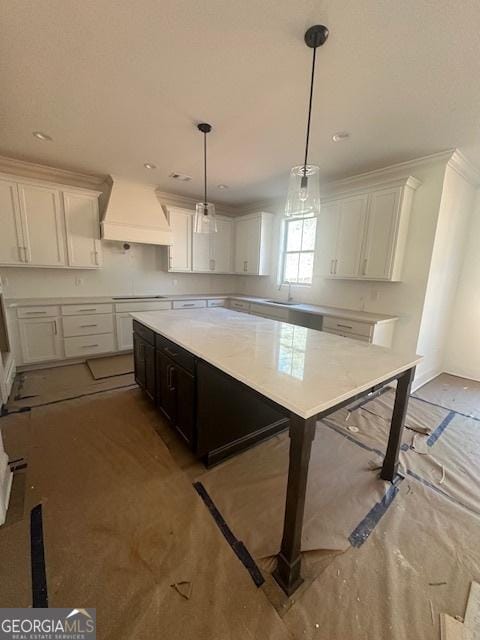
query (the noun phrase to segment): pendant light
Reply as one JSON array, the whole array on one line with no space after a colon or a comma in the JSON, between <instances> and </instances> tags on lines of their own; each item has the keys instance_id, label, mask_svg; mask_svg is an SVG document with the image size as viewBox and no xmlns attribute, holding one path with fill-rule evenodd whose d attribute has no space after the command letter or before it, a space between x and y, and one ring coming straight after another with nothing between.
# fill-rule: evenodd
<instances>
[{"instance_id":1,"label":"pendant light","mask_svg":"<svg viewBox=\"0 0 480 640\"><path fill-rule=\"evenodd\" d=\"M320 202L319 167L308 163L308 154L314 83L316 56L316 50L326 42L329 34L327 27L320 25L311 26L306 32L304 38L307 46L313 49L313 54L307 124L304 160L303 164L292 168L290 174L288 193L285 211L285 216L298 216L317 215L320 210Z\"/></svg>"},{"instance_id":2,"label":"pendant light","mask_svg":"<svg viewBox=\"0 0 480 640\"><path fill-rule=\"evenodd\" d=\"M217 231L217 227L215 209L215 205L208 202L207 197L207 135L212 129L211 125L206 123L199 123L197 129L204 134L204 201L196 204L194 231L197 233L212 233Z\"/></svg>"}]
</instances>

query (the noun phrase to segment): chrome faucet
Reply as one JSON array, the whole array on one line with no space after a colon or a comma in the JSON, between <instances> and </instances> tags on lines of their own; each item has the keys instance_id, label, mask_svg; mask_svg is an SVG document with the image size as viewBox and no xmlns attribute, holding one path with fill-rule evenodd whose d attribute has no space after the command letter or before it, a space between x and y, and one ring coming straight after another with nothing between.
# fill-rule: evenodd
<instances>
[{"instance_id":1,"label":"chrome faucet","mask_svg":"<svg viewBox=\"0 0 480 640\"><path fill-rule=\"evenodd\" d=\"M291 294L291 286L292 286L290 281L286 281L284 282L279 284L278 289L280 291L282 287L283 283L284 284L288 285L288 289L287 302L289 302L293 301L293 297Z\"/></svg>"}]
</instances>

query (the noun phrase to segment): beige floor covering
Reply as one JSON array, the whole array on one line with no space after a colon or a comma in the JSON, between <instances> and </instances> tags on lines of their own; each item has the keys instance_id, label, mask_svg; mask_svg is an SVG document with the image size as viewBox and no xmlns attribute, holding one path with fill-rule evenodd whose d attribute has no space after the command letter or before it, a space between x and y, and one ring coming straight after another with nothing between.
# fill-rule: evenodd
<instances>
[{"instance_id":1,"label":"beige floor covering","mask_svg":"<svg viewBox=\"0 0 480 640\"><path fill-rule=\"evenodd\" d=\"M96 607L100 638L127 639L136 637L158 639L289 638L288 633L261 590L257 589L221 535L187 478L174 462L155 430L157 415L136 389L34 409L30 415L32 442L29 461L26 511L39 502L43 503L45 547L50 606L70 606L81 601L85 607ZM12 526L0 531L0 553L3 560L14 548L13 560L0 566L0 601L6 606L28 606L30 600L27 576L28 554L27 517L20 526ZM192 596L187 601L169 585L184 580L192 582ZM21 428L17 415L9 417L8 431Z\"/></svg>"},{"instance_id":2,"label":"beige floor covering","mask_svg":"<svg viewBox=\"0 0 480 640\"><path fill-rule=\"evenodd\" d=\"M247 572L230 550L191 486L191 478L198 477L221 504L223 486L230 486L237 503L226 501L221 510L232 530L236 526L247 547L258 539L262 545L271 546L264 512L255 507L254 495L258 486L268 487L260 501L278 523L280 506L272 508L265 496L279 496L287 457L281 435L207 472L198 473L200 468L137 390L122 390L53 405L0 419L7 451L28 456L26 512L39 500L43 501L50 601L52 606L97 606L97 617L104 625L99 638L128 638L318 638L322 640L438 640L438 612L463 615L471 579L480 581L480 517L454 501L459 499L472 509L479 498L478 472L479 422L456 415L426 456L402 451L402 460L409 472L424 477L435 486L433 490L410 475L400 484L400 492L363 546L338 552L313 551L304 553L305 587L286 602L270 577L262 589L255 588ZM342 539L351 526L349 511L371 504L369 491L377 491L375 476L367 464L386 443L387 417L392 399L386 394L351 414L347 424L359 425L354 433L345 428L345 416L334 416L332 426L343 431L345 438L323 425L314 442L313 466L319 472L309 479L311 510L305 527L316 537L316 528ZM26 518L0 529L0 603L30 602L28 522ZM412 400L408 419L436 428L449 412ZM184 600L168 585L184 578L193 582L192 599ZM335 483L322 484L321 473L336 474ZM241 462L251 456L259 463L253 471ZM356 485L364 473L369 480L362 491ZM328 502L329 487L343 494ZM270 559L260 561L263 569L273 566ZM281 620L265 596L279 608ZM405 444L410 444L412 433L406 432ZM347 438L358 440L365 449Z\"/></svg>"},{"instance_id":3,"label":"beige floor covering","mask_svg":"<svg viewBox=\"0 0 480 640\"><path fill-rule=\"evenodd\" d=\"M57 367L34 370L21 373L17 376L7 408L10 412L23 407L32 407L76 397L85 394L92 394L106 390L135 384L134 377L132 373L99 380L95 380L87 365L82 363Z\"/></svg>"},{"instance_id":4,"label":"beige floor covering","mask_svg":"<svg viewBox=\"0 0 480 640\"><path fill-rule=\"evenodd\" d=\"M134 360L132 352L127 354L123 354L97 358L88 359L86 363L91 373L95 380L132 373L134 370Z\"/></svg>"},{"instance_id":5,"label":"beige floor covering","mask_svg":"<svg viewBox=\"0 0 480 640\"><path fill-rule=\"evenodd\" d=\"M431 382L418 389L413 395L461 413L464 413L473 417L480 418L480 382L475 381L447 374L442 374Z\"/></svg>"}]
</instances>

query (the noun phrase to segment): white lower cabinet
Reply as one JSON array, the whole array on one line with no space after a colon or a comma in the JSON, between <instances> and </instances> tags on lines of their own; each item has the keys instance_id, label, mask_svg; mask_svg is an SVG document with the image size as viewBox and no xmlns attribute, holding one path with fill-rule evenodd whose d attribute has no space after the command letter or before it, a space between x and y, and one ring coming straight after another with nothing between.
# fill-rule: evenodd
<instances>
[{"instance_id":1,"label":"white lower cabinet","mask_svg":"<svg viewBox=\"0 0 480 640\"><path fill-rule=\"evenodd\" d=\"M120 351L133 349L133 319L130 313L116 313L116 320L117 346Z\"/></svg>"},{"instance_id":2,"label":"white lower cabinet","mask_svg":"<svg viewBox=\"0 0 480 640\"><path fill-rule=\"evenodd\" d=\"M115 345L113 332L106 334L98 334L86 336L64 338L65 357L70 358L87 356L115 351Z\"/></svg>"},{"instance_id":3,"label":"white lower cabinet","mask_svg":"<svg viewBox=\"0 0 480 640\"><path fill-rule=\"evenodd\" d=\"M21 344L22 357L24 363L37 363L57 360L63 357L62 341L59 332L59 318L55 317L41 317L36 318L25 318L19 319L19 332Z\"/></svg>"}]
</instances>

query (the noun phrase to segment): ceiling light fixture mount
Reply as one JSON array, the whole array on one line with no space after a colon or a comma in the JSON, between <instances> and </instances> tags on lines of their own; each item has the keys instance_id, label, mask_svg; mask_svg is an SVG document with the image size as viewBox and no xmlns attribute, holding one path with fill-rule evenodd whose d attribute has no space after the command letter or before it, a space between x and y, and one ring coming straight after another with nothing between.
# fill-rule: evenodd
<instances>
[{"instance_id":1,"label":"ceiling light fixture mount","mask_svg":"<svg viewBox=\"0 0 480 640\"><path fill-rule=\"evenodd\" d=\"M155 165L152 163L146 162L145 164L144 162L144 167L149 170L152 170L156 169L156 165Z\"/></svg>"},{"instance_id":2,"label":"ceiling light fixture mount","mask_svg":"<svg viewBox=\"0 0 480 640\"><path fill-rule=\"evenodd\" d=\"M31 134L36 138L43 141L52 141L52 137L40 131L35 131Z\"/></svg>"},{"instance_id":3,"label":"ceiling light fixture mount","mask_svg":"<svg viewBox=\"0 0 480 640\"><path fill-rule=\"evenodd\" d=\"M304 159L303 165L296 166L291 169L288 193L285 211L285 216L298 216L315 215L319 213L320 209L319 166L308 164L308 156L313 98L316 57L317 48L323 45L329 37L329 29L323 25L314 25L305 32L304 39L306 45L313 50L310 85Z\"/></svg>"},{"instance_id":4,"label":"ceiling light fixture mount","mask_svg":"<svg viewBox=\"0 0 480 640\"><path fill-rule=\"evenodd\" d=\"M341 142L347 140L350 136L349 132L343 131L336 133L332 135L332 141L336 143Z\"/></svg>"},{"instance_id":5,"label":"ceiling light fixture mount","mask_svg":"<svg viewBox=\"0 0 480 640\"><path fill-rule=\"evenodd\" d=\"M197 233L212 233L217 231L216 215L215 210L215 205L208 202L207 193L207 134L211 132L212 126L207 123L199 123L196 128L204 135L204 201L196 204L195 220L194 231Z\"/></svg>"}]
</instances>

